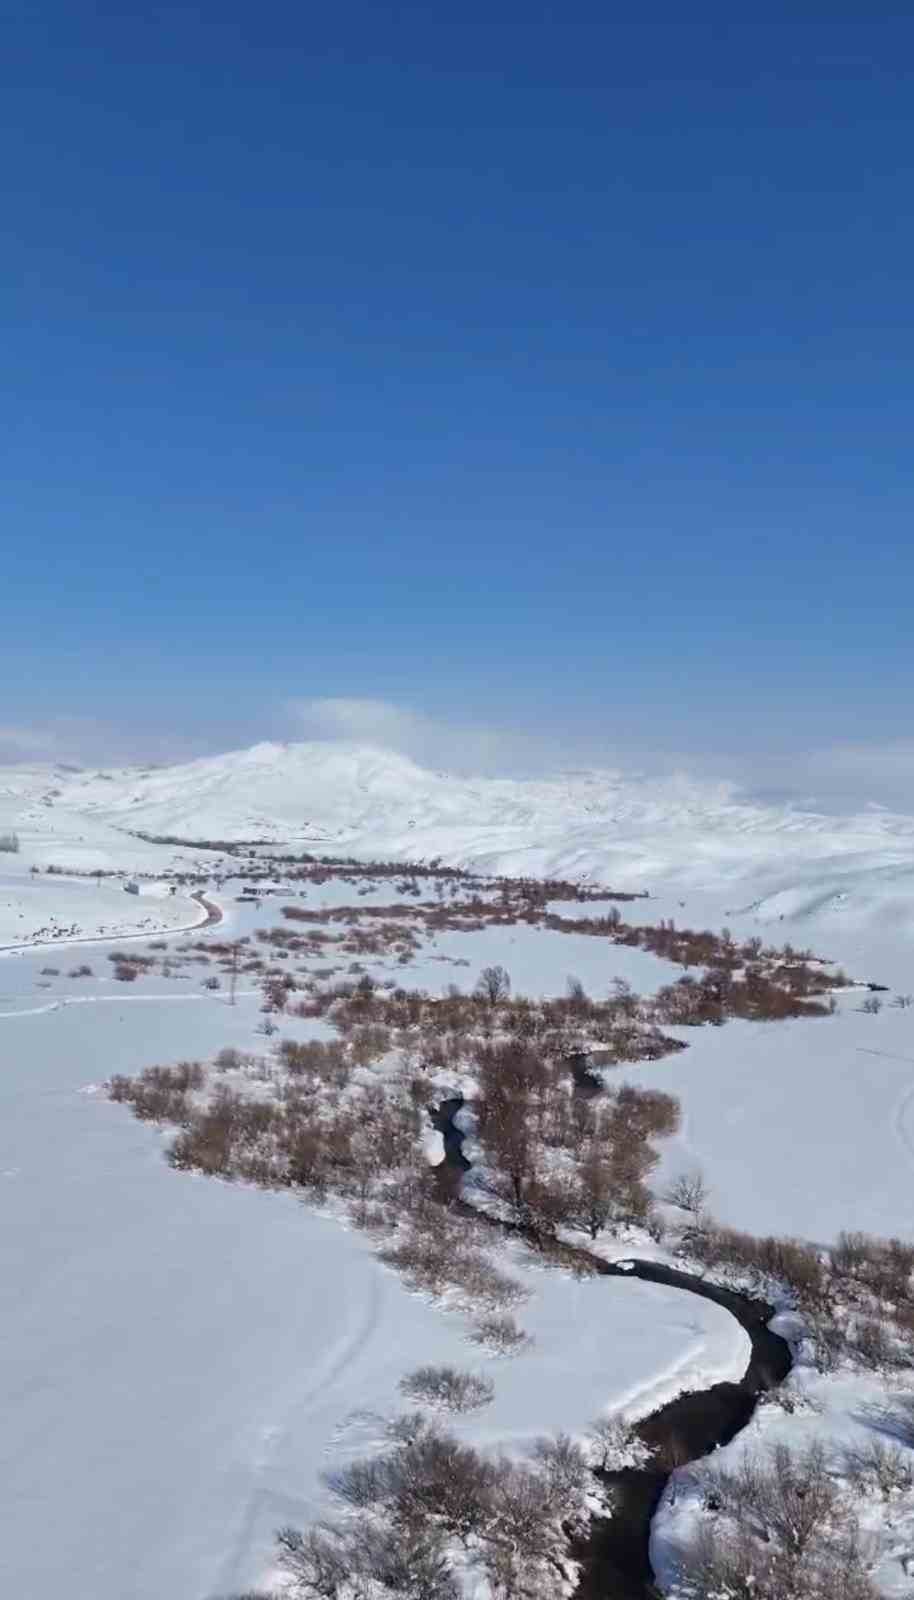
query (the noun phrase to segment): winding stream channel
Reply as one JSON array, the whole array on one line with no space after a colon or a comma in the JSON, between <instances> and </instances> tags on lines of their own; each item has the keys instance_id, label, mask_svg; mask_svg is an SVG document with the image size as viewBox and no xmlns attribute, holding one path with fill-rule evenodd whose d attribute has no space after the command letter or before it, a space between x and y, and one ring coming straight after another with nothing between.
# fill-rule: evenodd
<instances>
[{"instance_id":1,"label":"winding stream channel","mask_svg":"<svg viewBox=\"0 0 914 1600\"><path fill-rule=\"evenodd\" d=\"M582 1250L601 1276L634 1278L675 1288L714 1302L731 1313L745 1330L751 1343L751 1358L740 1382L720 1382L705 1390L682 1394L638 1423L634 1431L654 1452L649 1466L597 1473L612 1495L615 1508L611 1517L593 1519L587 1538L573 1547L582 1572L574 1600L658 1600L650 1556L651 1523L672 1472L671 1462L681 1467L730 1442L751 1420L760 1395L782 1383L793 1367L788 1344L767 1326L775 1311L769 1304L657 1262L633 1259L613 1264ZM464 1103L462 1097L451 1097L430 1112L432 1124L443 1136L442 1175L456 1185L472 1165L463 1152L464 1136L454 1120Z\"/></svg>"}]
</instances>

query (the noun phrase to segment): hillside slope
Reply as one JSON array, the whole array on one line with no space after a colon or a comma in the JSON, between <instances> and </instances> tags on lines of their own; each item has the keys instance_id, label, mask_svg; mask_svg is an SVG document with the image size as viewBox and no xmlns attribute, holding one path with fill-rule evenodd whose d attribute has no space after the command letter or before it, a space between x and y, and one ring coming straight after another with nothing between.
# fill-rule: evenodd
<instances>
[{"instance_id":1,"label":"hillside slope","mask_svg":"<svg viewBox=\"0 0 914 1600\"><path fill-rule=\"evenodd\" d=\"M38 767L0 768L0 832L15 830L22 840L21 856L4 858L4 866L57 863L90 869L112 863L130 870L167 869L162 851L137 839L138 834L193 840L261 840L319 854L443 861L484 871L586 878L654 895L657 915L681 915L688 920L780 923L801 928L810 940L820 927L846 960L857 956L855 932L864 926L882 942L914 931L914 817L873 810L847 818L750 803L732 785L677 776L661 779L608 771L568 772L537 780L471 779L425 770L400 755L362 745L314 742L285 745L268 744L171 767L137 767L99 771Z\"/></svg>"}]
</instances>

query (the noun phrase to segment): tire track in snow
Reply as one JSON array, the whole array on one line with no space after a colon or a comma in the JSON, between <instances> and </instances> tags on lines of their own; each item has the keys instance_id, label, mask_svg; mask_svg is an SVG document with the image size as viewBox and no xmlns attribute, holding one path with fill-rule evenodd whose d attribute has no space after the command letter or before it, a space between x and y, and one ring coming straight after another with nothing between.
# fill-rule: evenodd
<instances>
[{"instance_id":1,"label":"tire track in snow","mask_svg":"<svg viewBox=\"0 0 914 1600\"><path fill-rule=\"evenodd\" d=\"M914 1163L914 1127L909 1126L909 1118L914 1123L914 1117L910 1117L914 1103L914 1081L902 1093L894 1109L892 1116L892 1125L896 1140L913 1165ZM858 1053L904 1063L914 1067L914 1058L891 1052L864 1047L858 1047Z\"/></svg>"},{"instance_id":2,"label":"tire track in snow","mask_svg":"<svg viewBox=\"0 0 914 1600\"><path fill-rule=\"evenodd\" d=\"M130 995L113 994L109 995L63 997L40 1006L4 1012L0 1012L0 1019L42 1015L80 1005L124 1004L158 1002L214 1002L214 995L206 993ZM258 994L257 990L237 990L236 998L251 997ZM215 997L215 1004L228 1005L227 1001Z\"/></svg>"},{"instance_id":3,"label":"tire track in snow","mask_svg":"<svg viewBox=\"0 0 914 1600\"><path fill-rule=\"evenodd\" d=\"M257 1526L269 1519L274 1527L291 1522L309 1523L314 1520L313 1507L302 1498L296 1497L286 1488L278 1489L270 1485L269 1480L275 1469L275 1458L284 1438L302 1417L310 1414L315 1398L320 1396L322 1409L335 1407L334 1391L339 1380L352 1369L365 1349L377 1336L382 1325L383 1282L379 1270L368 1278L368 1294L358 1307L349 1331L334 1342L322 1363L309 1373L307 1385L299 1396L279 1397L276 1402L282 1414L282 1423L264 1421L258 1430L258 1443L251 1466L253 1482L233 1550L227 1557L220 1573L219 1591L238 1587L238 1570L255 1545ZM332 1455L339 1430L334 1429L322 1452L324 1456Z\"/></svg>"}]
</instances>

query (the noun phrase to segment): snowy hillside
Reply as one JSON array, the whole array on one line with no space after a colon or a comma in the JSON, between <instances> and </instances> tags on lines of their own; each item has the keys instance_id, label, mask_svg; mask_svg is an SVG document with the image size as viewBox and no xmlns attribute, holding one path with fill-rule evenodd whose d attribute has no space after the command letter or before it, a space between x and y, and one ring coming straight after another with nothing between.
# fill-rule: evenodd
<instances>
[{"instance_id":1,"label":"snowy hillside","mask_svg":"<svg viewBox=\"0 0 914 1600\"><path fill-rule=\"evenodd\" d=\"M836 861L867 856L914 865L914 817L873 810L847 819L747 803L731 785L682 777L648 778L600 770L564 773L537 780L469 779L423 769L404 757L364 745L310 743L260 746L172 767L79 771L58 767L0 768L0 829L14 828L38 845L51 838L103 853L123 831L198 841L251 839L411 858L439 855L466 865L597 875L669 877L693 883L745 877L764 859Z\"/></svg>"},{"instance_id":2,"label":"snowy hillside","mask_svg":"<svg viewBox=\"0 0 914 1600\"><path fill-rule=\"evenodd\" d=\"M914 935L914 818L875 810L845 818L749 803L730 785L681 777L648 778L609 771L570 772L538 780L468 779L428 770L392 753L349 743L267 744L178 766L97 771L44 767L0 768L0 834L14 830L21 839L20 855L3 859L12 870L55 864L73 869L178 870L200 854L144 844L136 834L190 840L265 840L320 854L441 861L492 872L589 878L622 889L650 891L659 913L691 922L781 924L810 940L824 933L837 958L857 964L866 957L858 935L865 931L870 954L886 960L899 939Z\"/></svg>"}]
</instances>

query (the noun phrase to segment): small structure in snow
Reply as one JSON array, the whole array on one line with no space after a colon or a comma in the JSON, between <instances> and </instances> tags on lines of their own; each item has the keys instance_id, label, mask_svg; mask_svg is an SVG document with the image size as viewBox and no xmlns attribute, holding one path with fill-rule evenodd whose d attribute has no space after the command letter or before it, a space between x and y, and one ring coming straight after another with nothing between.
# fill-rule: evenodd
<instances>
[{"instance_id":1,"label":"small structure in snow","mask_svg":"<svg viewBox=\"0 0 914 1600\"><path fill-rule=\"evenodd\" d=\"M133 880L128 880L124 885L125 892L138 896L140 892L139 884Z\"/></svg>"}]
</instances>

